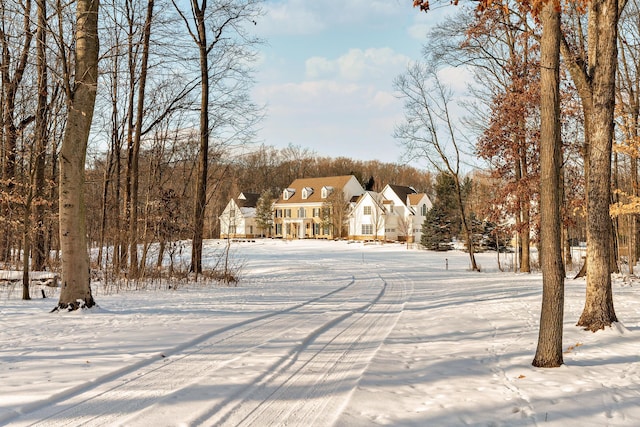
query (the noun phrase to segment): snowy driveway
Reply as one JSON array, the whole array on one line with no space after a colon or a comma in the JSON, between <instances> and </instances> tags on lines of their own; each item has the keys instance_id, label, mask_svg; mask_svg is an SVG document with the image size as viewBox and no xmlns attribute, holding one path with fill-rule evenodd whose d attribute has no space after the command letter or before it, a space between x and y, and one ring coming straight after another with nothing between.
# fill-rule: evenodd
<instances>
[{"instance_id":1,"label":"snowy driveway","mask_svg":"<svg viewBox=\"0 0 640 427\"><path fill-rule=\"evenodd\" d=\"M193 286L160 292L152 283L147 290L106 295L97 287L95 297L101 307L83 312L50 314L54 298L21 301L3 292L0 307L0 425L84 426L330 426L343 427L381 425L400 426L640 426L640 296L637 284L615 283L616 310L624 325L594 334L574 327L584 303L584 281L566 281L565 334L565 367L548 370L531 367L537 339L541 284L540 274L523 275L497 272L495 254L478 254L483 273L468 272L468 254L457 252L442 253L408 250L400 245L369 246L344 242L268 241L237 245L232 256L243 264L244 282L237 288ZM216 241L204 249L215 263Z\"/></svg>"},{"instance_id":2,"label":"snowy driveway","mask_svg":"<svg viewBox=\"0 0 640 427\"><path fill-rule=\"evenodd\" d=\"M397 321L410 292L406 282L392 273L383 274L357 267L358 272L347 279L343 271L355 269L341 266L342 273L327 275L326 270L309 268L301 279L323 283L327 292L274 311L258 312L252 317L204 332L173 349L123 368L98 380L79 385L68 391L21 410L22 416L12 420L12 425L98 426L103 425L152 426L169 425L275 425L286 419L289 425L331 425L336 419L372 358Z\"/></svg>"}]
</instances>

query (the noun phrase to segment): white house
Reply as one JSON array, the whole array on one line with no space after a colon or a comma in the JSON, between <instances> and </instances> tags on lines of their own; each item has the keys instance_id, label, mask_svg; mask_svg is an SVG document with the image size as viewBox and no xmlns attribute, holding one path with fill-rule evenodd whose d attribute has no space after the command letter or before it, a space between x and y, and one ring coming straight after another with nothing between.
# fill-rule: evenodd
<instances>
[{"instance_id":1,"label":"white house","mask_svg":"<svg viewBox=\"0 0 640 427\"><path fill-rule=\"evenodd\" d=\"M387 184L380 193L366 192L357 201L349 219L350 229L350 238L356 240L371 240L404 241L415 242L421 239L421 227L427 212L432 207L432 203L426 194L417 192L411 187Z\"/></svg>"},{"instance_id":2,"label":"white house","mask_svg":"<svg viewBox=\"0 0 640 427\"><path fill-rule=\"evenodd\" d=\"M243 192L236 198L231 199L219 217L220 225L220 238L254 238L260 231L257 226L255 219L257 202L260 196L259 194Z\"/></svg>"},{"instance_id":3,"label":"white house","mask_svg":"<svg viewBox=\"0 0 640 427\"><path fill-rule=\"evenodd\" d=\"M355 240L370 240L385 239L385 230L386 212L385 201L381 193L377 193L372 191L366 191L357 199L353 209L349 216L349 238Z\"/></svg>"}]
</instances>

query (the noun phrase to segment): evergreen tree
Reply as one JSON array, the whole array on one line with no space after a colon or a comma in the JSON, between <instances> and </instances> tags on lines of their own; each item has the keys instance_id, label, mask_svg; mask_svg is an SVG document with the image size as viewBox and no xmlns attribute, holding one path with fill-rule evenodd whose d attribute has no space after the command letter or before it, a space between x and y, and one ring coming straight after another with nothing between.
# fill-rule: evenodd
<instances>
[{"instance_id":1,"label":"evergreen tree","mask_svg":"<svg viewBox=\"0 0 640 427\"><path fill-rule=\"evenodd\" d=\"M434 188L437 203L443 211L449 218L451 230L451 236L459 236L462 230L462 225L456 192L456 186L454 178L449 173L441 172L436 177ZM467 176L462 183L462 192L463 200L466 200L471 188L471 181Z\"/></svg>"},{"instance_id":2,"label":"evergreen tree","mask_svg":"<svg viewBox=\"0 0 640 427\"><path fill-rule=\"evenodd\" d=\"M452 226L451 221L451 217L444 207L436 202L428 212L422 225L421 245L427 249L432 250L449 250L452 235L451 230Z\"/></svg>"},{"instance_id":3,"label":"evergreen tree","mask_svg":"<svg viewBox=\"0 0 640 427\"><path fill-rule=\"evenodd\" d=\"M257 202L256 207L256 214L255 218L257 227L262 230L263 235L265 234L270 235L271 231L274 221L273 222L272 206L275 198L271 190L264 190L261 194Z\"/></svg>"}]
</instances>

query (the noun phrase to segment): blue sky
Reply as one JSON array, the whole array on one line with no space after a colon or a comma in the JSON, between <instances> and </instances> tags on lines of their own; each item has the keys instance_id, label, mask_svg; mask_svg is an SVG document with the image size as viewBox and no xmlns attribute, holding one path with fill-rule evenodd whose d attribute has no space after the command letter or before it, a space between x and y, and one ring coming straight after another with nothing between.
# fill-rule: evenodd
<instances>
[{"instance_id":1,"label":"blue sky","mask_svg":"<svg viewBox=\"0 0 640 427\"><path fill-rule=\"evenodd\" d=\"M344 156L359 160L379 160L387 162L399 162L403 153L393 135L393 127L402 119L402 101L394 96L393 79L405 70L409 61L419 59L429 29L442 13L424 14L413 8L410 0L265 0L264 7L266 14L257 22L256 31L267 43L261 47L253 95L255 101L267 107L267 116L261 126L259 141L279 148L291 144L312 150L322 156Z\"/></svg>"}]
</instances>

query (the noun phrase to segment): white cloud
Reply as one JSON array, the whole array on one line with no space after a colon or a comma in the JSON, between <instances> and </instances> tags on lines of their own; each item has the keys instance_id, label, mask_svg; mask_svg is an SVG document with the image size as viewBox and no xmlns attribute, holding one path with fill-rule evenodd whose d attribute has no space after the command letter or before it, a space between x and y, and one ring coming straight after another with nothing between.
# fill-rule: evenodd
<instances>
[{"instance_id":1,"label":"white cloud","mask_svg":"<svg viewBox=\"0 0 640 427\"><path fill-rule=\"evenodd\" d=\"M438 71L438 77L442 83L450 88L455 94L460 95L464 94L467 90L467 84L473 80L473 77L470 71L465 67L445 67Z\"/></svg>"},{"instance_id":2,"label":"white cloud","mask_svg":"<svg viewBox=\"0 0 640 427\"><path fill-rule=\"evenodd\" d=\"M348 81L377 80L384 79L390 82L394 77L403 71L410 60L409 58L396 52L389 48L371 48L366 50L356 49L351 49L346 53L335 59L330 59L322 57L312 57L306 61L306 76L309 79L328 78L335 78Z\"/></svg>"},{"instance_id":3,"label":"white cloud","mask_svg":"<svg viewBox=\"0 0 640 427\"><path fill-rule=\"evenodd\" d=\"M306 77L313 80L317 79L321 79L327 76L335 75L337 68L335 61L328 60L327 58L321 57L313 57L308 59L305 63L306 73Z\"/></svg>"},{"instance_id":4,"label":"white cloud","mask_svg":"<svg viewBox=\"0 0 640 427\"><path fill-rule=\"evenodd\" d=\"M427 38L428 33L431 27L426 23L415 23L408 28L407 32L410 37L421 42L425 42Z\"/></svg>"},{"instance_id":5,"label":"white cloud","mask_svg":"<svg viewBox=\"0 0 640 427\"><path fill-rule=\"evenodd\" d=\"M328 80L316 80L299 83L276 84L257 88L253 96L258 102L267 104L268 116L261 133L266 143L275 145L292 143L310 147L321 155L344 156L361 159L376 158L381 160L394 161L401 156L393 136L393 125L400 120L402 103L391 94L370 85L363 85L352 82L340 82Z\"/></svg>"},{"instance_id":6,"label":"white cloud","mask_svg":"<svg viewBox=\"0 0 640 427\"><path fill-rule=\"evenodd\" d=\"M267 2L264 8L265 14L259 21L257 28L258 32L262 35L286 34L289 35L301 35L317 33L325 29L326 23L323 17L306 7L307 2L303 2L296 0L281 2Z\"/></svg>"}]
</instances>

